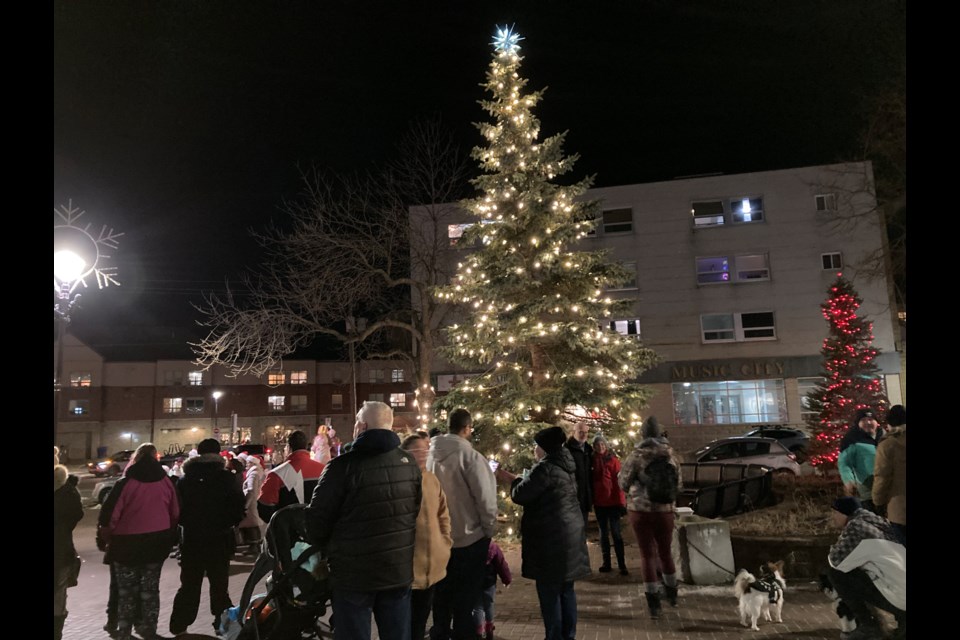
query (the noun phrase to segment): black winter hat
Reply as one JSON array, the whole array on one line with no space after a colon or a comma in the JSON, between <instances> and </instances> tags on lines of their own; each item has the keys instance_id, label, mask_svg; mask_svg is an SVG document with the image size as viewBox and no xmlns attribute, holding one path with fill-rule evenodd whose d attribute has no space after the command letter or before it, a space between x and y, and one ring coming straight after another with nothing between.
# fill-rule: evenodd
<instances>
[{"instance_id":1,"label":"black winter hat","mask_svg":"<svg viewBox=\"0 0 960 640\"><path fill-rule=\"evenodd\" d=\"M198 454L206 454L210 453L219 454L221 450L220 443L215 439L210 438L202 440L198 445L197 450Z\"/></svg>"},{"instance_id":2,"label":"black winter hat","mask_svg":"<svg viewBox=\"0 0 960 640\"><path fill-rule=\"evenodd\" d=\"M876 419L876 413L872 408L866 407L867 408L862 408L857 411L854 423L854 426L859 426L860 421L864 418L868 417Z\"/></svg>"},{"instance_id":3,"label":"black winter hat","mask_svg":"<svg viewBox=\"0 0 960 640\"><path fill-rule=\"evenodd\" d=\"M890 408L887 415L888 426L895 427L901 426L906 424L906 408L902 405L898 404Z\"/></svg>"},{"instance_id":4,"label":"black winter hat","mask_svg":"<svg viewBox=\"0 0 960 640\"><path fill-rule=\"evenodd\" d=\"M858 498L850 496L845 496L835 500L832 507L835 510L849 517L853 515L858 509L862 508L861 502Z\"/></svg>"},{"instance_id":5,"label":"black winter hat","mask_svg":"<svg viewBox=\"0 0 960 640\"><path fill-rule=\"evenodd\" d=\"M566 440L566 435L562 427L555 426L543 429L536 433L534 437L535 442L548 454L558 452Z\"/></svg>"}]
</instances>

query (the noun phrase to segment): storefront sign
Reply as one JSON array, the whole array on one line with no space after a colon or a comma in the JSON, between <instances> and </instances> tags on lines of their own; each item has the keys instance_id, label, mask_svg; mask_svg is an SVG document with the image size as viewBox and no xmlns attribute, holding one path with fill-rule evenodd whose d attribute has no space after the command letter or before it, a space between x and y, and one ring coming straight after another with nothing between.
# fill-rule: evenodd
<instances>
[{"instance_id":1,"label":"storefront sign","mask_svg":"<svg viewBox=\"0 0 960 640\"><path fill-rule=\"evenodd\" d=\"M763 378L775 376L784 376L785 370L783 361L731 361L720 363L692 364L681 364L673 365L671 369L671 380L676 381L705 380L719 380L745 378Z\"/></svg>"}]
</instances>

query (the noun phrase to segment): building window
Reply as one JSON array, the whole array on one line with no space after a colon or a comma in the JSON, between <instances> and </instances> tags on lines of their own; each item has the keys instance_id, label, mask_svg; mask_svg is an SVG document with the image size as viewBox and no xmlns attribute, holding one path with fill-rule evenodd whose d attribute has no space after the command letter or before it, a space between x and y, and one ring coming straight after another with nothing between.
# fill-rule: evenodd
<instances>
[{"instance_id":1,"label":"building window","mask_svg":"<svg viewBox=\"0 0 960 640\"><path fill-rule=\"evenodd\" d=\"M383 393L371 393L368 397L368 401L373 401L384 402L385 396Z\"/></svg>"},{"instance_id":2,"label":"building window","mask_svg":"<svg viewBox=\"0 0 960 640\"><path fill-rule=\"evenodd\" d=\"M691 206L691 212L693 219L694 228L714 226L721 226L725 222L723 201L714 201L694 202Z\"/></svg>"},{"instance_id":3,"label":"building window","mask_svg":"<svg viewBox=\"0 0 960 640\"><path fill-rule=\"evenodd\" d=\"M815 203L816 211L820 212L831 211L837 211L836 194L829 194L815 195Z\"/></svg>"},{"instance_id":4,"label":"building window","mask_svg":"<svg viewBox=\"0 0 960 640\"><path fill-rule=\"evenodd\" d=\"M343 406L343 394L331 394L331 408L334 410L342 410Z\"/></svg>"},{"instance_id":5,"label":"building window","mask_svg":"<svg viewBox=\"0 0 960 640\"><path fill-rule=\"evenodd\" d=\"M92 379L90 373L86 372L74 372L69 375L70 386L82 388L90 387Z\"/></svg>"},{"instance_id":6,"label":"building window","mask_svg":"<svg viewBox=\"0 0 960 640\"><path fill-rule=\"evenodd\" d=\"M334 368L331 373L331 377L332 383L337 384L341 384L344 382L344 378L343 371L338 368Z\"/></svg>"},{"instance_id":7,"label":"building window","mask_svg":"<svg viewBox=\"0 0 960 640\"><path fill-rule=\"evenodd\" d=\"M395 383L404 382L404 369L391 369L391 382Z\"/></svg>"},{"instance_id":8,"label":"building window","mask_svg":"<svg viewBox=\"0 0 960 640\"><path fill-rule=\"evenodd\" d=\"M629 279L625 282L614 285L607 289L611 291L628 290L633 290L637 289L637 261L630 261L621 263L624 268L629 272Z\"/></svg>"},{"instance_id":9,"label":"building window","mask_svg":"<svg viewBox=\"0 0 960 640\"><path fill-rule=\"evenodd\" d=\"M391 393L389 403L391 407L397 408L401 408L406 406L406 393Z\"/></svg>"},{"instance_id":10,"label":"building window","mask_svg":"<svg viewBox=\"0 0 960 640\"><path fill-rule=\"evenodd\" d=\"M774 316L772 311L723 314L701 314L702 342L723 342L765 340L776 339Z\"/></svg>"},{"instance_id":11,"label":"building window","mask_svg":"<svg viewBox=\"0 0 960 640\"><path fill-rule=\"evenodd\" d=\"M70 400L68 406L68 413L75 415L84 415L89 413L89 409L88 400L84 399L78 399L74 400Z\"/></svg>"},{"instance_id":12,"label":"building window","mask_svg":"<svg viewBox=\"0 0 960 640\"><path fill-rule=\"evenodd\" d=\"M732 257L726 256L696 258L697 284L717 284L737 281L741 282L769 280L770 274L767 254L751 254ZM734 266L731 270L731 262Z\"/></svg>"},{"instance_id":13,"label":"building window","mask_svg":"<svg viewBox=\"0 0 960 640\"><path fill-rule=\"evenodd\" d=\"M306 411L307 407L307 395L291 395L290 400L290 407L291 411L295 411L300 412Z\"/></svg>"},{"instance_id":14,"label":"building window","mask_svg":"<svg viewBox=\"0 0 960 640\"><path fill-rule=\"evenodd\" d=\"M740 198L731 200L731 209L732 221L735 223L746 223L761 222L764 220L763 205L763 199L754 197L756 198Z\"/></svg>"},{"instance_id":15,"label":"building window","mask_svg":"<svg viewBox=\"0 0 960 640\"><path fill-rule=\"evenodd\" d=\"M729 282L731 278L729 263L729 259L723 255L716 257L696 258L697 278L697 284L708 284Z\"/></svg>"},{"instance_id":16,"label":"building window","mask_svg":"<svg viewBox=\"0 0 960 640\"><path fill-rule=\"evenodd\" d=\"M204 398L186 398L184 404L186 413L199 414L204 412Z\"/></svg>"},{"instance_id":17,"label":"building window","mask_svg":"<svg viewBox=\"0 0 960 640\"><path fill-rule=\"evenodd\" d=\"M620 208L618 209L606 210L602 212L602 228L604 234L621 233L632 232L632 222L633 216L631 208Z\"/></svg>"},{"instance_id":18,"label":"building window","mask_svg":"<svg viewBox=\"0 0 960 640\"><path fill-rule=\"evenodd\" d=\"M307 384L307 371L295 371L291 372L290 377L290 384Z\"/></svg>"},{"instance_id":19,"label":"building window","mask_svg":"<svg viewBox=\"0 0 960 640\"><path fill-rule=\"evenodd\" d=\"M783 379L764 379L760 380L741 380L710 382L685 382L672 384L675 425L734 424L756 424L785 423L789 421Z\"/></svg>"},{"instance_id":20,"label":"building window","mask_svg":"<svg viewBox=\"0 0 960 640\"><path fill-rule=\"evenodd\" d=\"M275 412L284 411L286 401L286 397L282 395L275 395L273 396L268 396L268 404L269 410Z\"/></svg>"},{"instance_id":21,"label":"building window","mask_svg":"<svg viewBox=\"0 0 960 640\"><path fill-rule=\"evenodd\" d=\"M842 268L842 256L840 252L833 252L831 253L826 253L822 254L822 266L823 270L837 270Z\"/></svg>"},{"instance_id":22,"label":"building window","mask_svg":"<svg viewBox=\"0 0 960 640\"><path fill-rule=\"evenodd\" d=\"M267 384L273 386L281 385L286 383L286 374L283 372L269 372L268 377Z\"/></svg>"},{"instance_id":23,"label":"building window","mask_svg":"<svg viewBox=\"0 0 960 640\"><path fill-rule=\"evenodd\" d=\"M369 369L369 383L374 384L383 383L385 380L385 373L383 369Z\"/></svg>"},{"instance_id":24,"label":"building window","mask_svg":"<svg viewBox=\"0 0 960 640\"><path fill-rule=\"evenodd\" d=\"M735 272L737 281L758 281L769 280L770 276L770 272L767 254L753 254L749 255L738 255L735 259Z\"/></svg>"},{"instance_id":25,"label":"building window","mask_svg":"<svg viewBox=\"0 0 960 640\"><path fill-rule=\"evenodd\" d=\"M626 320L614 320L609 323L609 327L621 335L639 338L641 335L640 323L639 319L628 319Z\"/></svg>"},{"instance_id":26,"label":"building window","mask_svg":"<svg viewBox=\"0 0 960 640\"><path fill-rule=\"evenodd\" d=\"M192 371L188 373L188 384L191 386L202 386L203 382L203 371Z\"/></svg>"},{"instance_id":27,"label":"building window","mask_svg":"<svg viewBox=\"0 0 960 640\"><path fill-rule=\"evenodd\" d=\"M183 407L183 399L179 397L170 397L162 399L163 413L173 414L180 413Z\"/></svg>"},{"instance_id":28,"label":"building window","mask_svg":"<svg viewBox=\"0 0 960 640\"><path fill-rule=\"evenodd\" d=\"M168 386L179 385L183 385L183 372L179 370L169 370L164 372L164 384Z\"/></svg>"},{"instance_id":29,"label":"building window","mask_svg":"<svg viewBox=\"0 0 960 640\"><path fill-rule=\"evenodd\" d=\"M819 385L824 382L824 379L819 377L808 377L804 378L797 378L798 390L801 410L800 417L802 421L815 420L820 415L811 408L809 394L816 390Z\"/></svg>"}]
</instances>

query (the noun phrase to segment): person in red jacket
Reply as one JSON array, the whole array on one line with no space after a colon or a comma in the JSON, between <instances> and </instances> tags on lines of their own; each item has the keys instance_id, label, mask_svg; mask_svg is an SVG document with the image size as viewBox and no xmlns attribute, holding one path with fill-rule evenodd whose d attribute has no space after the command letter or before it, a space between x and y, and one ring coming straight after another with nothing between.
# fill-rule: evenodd
<instances>
[{"instance_id":1,"label":"person in red jacket","mask_svg":"<svg viewBox=\"0 0 960 640\"><path fill-rule=\"evenodd\" d=\"M607 533L612 535L620 575L628 575L624 554L624 545L621 533L620 519L626 512L625 496L618 483L618 477L621 467L620 462L602 435L597 435L593 441L594 454L592 468L593 498L596 517L600 528L600 538L603 562L599 572L612 572L610 540Z\"/></svg>"},{"instance_id":2,"label":"person in red jacket","mask_svg":"<svg viewBox=\"0 0 960 640\"><path fill-rule=\"evenodd\" d=\"M262 486L257 505L258 514L263 521L268 523L275 512L283 507L294 504L308 504L325 465L311 458L307 436L303 431L295 430L288 437L287 444L290 452L285 462L272 469L267 475Z\"/></svg>"}]
</instances>

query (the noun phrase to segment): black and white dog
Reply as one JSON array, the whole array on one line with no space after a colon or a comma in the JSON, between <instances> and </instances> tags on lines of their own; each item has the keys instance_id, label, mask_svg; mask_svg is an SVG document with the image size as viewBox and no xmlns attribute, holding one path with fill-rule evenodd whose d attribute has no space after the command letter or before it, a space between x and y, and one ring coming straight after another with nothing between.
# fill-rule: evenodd
<instances>
[{"instance_id":1,"label":"black and white dog","mask_svg":"<svg viewBox=\"0 0 960 640\"><path fill-rule=\"evenodd\" d=\"M757 621L762 615L767 622L773 618L778 623L782 622L782 609L784 601L783 594L786 588L786 584L783 574L784 562L768 563L761 568L761 580L742 568L735 578L734 585L734 591L739 601L738 610L742 625L753 630L758 630Z\"/></svg>"},{"instance_id":2,"label":"black and white dog","mask_svg":"<svg viewBox=\"0 0 960 640\"><path fill-rule=\"evenodd\" d=\"M819 577L819 590L822 592L834 602L834 609L838 618L841 631L848 633L854 631L857 627L857 623L854 614L848 605L843 601L835 590L826 573L821 573Z\"/></svg>"}]
</instances>

